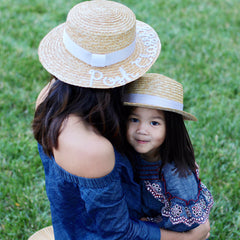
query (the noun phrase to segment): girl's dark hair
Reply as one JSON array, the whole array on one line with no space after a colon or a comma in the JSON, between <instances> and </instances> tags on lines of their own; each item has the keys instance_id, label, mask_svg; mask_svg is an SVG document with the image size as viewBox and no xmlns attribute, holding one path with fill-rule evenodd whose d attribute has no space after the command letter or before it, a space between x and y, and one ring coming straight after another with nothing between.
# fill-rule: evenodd
<instances>
[{"instance_id":1,"label":"girl's dark hair","mask_svg":"<svg viewBox=\"0 0 240 240\"><path fill-rule=\"evenodd\" d=\"M164 111L166 124L166 137L164 142L160 148L160 153L162 164L161 169L167 163L174 163L176 167L176 172L181 176L187 176L191 171L195 171L197 168L195 161L194 150L187 130L184 121L183 116L177 113L166 111Z\"/></svg>"},{"instance_id":2,"label":"girl's dark hair","mask_svg":"<svg viewBox=\"0 0 240 240\"><path fill-rule=\"evenodd\" d=\"M45 153L49 156L52 155L53 148L58 148L58 135L59 137L61 127L65 119L71 114L78 116L97 129L97 131L109 140L119 152L123 153L124 146L123 133L125 129L123 121L123 107L121 102L123 91L123 87L121 87L110 89L96 89L86 88L70 85L61 81L56 79L56 80L52 85L47 96L43 102L37 107L32 125L34 137L43 147Z\"/></svg>"},{"instance_id":3,"label":"girl's dark hair","mask_svg":"<svg viewBox=\"0 0 240 240\"><path fill-rule=\"evenodd\" d=\"M166 128L166 135L165 139L163 143L159 149L159 153L161 161L161 165L159 175L161 175L161 171L164 165L168 163L174 163L175 167L176 167L175 171L178 175L183 177L188 175L191 171L195 171L197 168L195 161L194 150L183 119L182 115L172 112L167 111L163 111L165 116ZM136 107L125 107L125 119L128 119L128 117L135 108Z\"/></svg>"}]
</instances>

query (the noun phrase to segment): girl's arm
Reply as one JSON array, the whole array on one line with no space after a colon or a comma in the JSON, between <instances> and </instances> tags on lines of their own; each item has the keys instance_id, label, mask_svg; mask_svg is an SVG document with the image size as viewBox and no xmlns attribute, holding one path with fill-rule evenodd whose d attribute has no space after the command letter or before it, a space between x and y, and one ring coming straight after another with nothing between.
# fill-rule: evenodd
<instances>
[{"instance_id":1,"label":"girl's arm","mask_svg":"<svg viewBox=\"0 0 240 240\"><path fill-rule=\"evenodd\" d=\"M161 218L159 224L158 222L159 227L173 231L180 232L185 232L195 228L200 225L204 223L208 220L211 209L213 205L213 198L210 192L206 187L199 179L197 173L192 173L185 177L181 177L173 171L175 167L169 164L163 168L164 176L162 177L163 185L164 186L161 191L162 192L158 192L161 197L162 198L156 199L164 204L164 206L161 210ZM158 191L152 184L148 186L153 192ZM164 201L161 200L165 197Z\"/></svg>"}]
</instances>

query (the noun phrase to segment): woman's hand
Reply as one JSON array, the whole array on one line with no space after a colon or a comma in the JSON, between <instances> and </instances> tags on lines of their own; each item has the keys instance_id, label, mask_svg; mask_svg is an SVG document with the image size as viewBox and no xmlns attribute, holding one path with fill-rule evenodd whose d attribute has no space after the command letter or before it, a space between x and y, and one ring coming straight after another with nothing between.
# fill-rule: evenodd
<instances>
[{"instance_id":1,"label":"woman's hand","mask_svg":"<svg viewBox=\"0 0 240 240\"><path fill-rule=\"evenodd\" d=\"M190 231L182 233L165 230L161 229L161 238L160 240L199 240L204 240L210 237L210 224L208 220L206 223L202 224Z\"/></svg>"},{"instance_id":2,"label":"woman's hand","mask_svg":"<svg viewBox=\"0 0 240 240\"><path fill-rule=\"evenodd\" d=\"M183 239L186 240L204 240L208 238L209 238L210 234L210 224L208 220L205 224L200 224L199 227L195 228L192 230L184 234L188 235L186 236L187 237Z\"/></svg>"}]
</instances>

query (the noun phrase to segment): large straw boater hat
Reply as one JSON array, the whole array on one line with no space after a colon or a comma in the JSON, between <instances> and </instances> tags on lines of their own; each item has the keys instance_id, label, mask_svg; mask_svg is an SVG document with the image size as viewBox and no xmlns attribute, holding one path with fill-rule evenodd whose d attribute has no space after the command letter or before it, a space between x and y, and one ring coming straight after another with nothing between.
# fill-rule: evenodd
<instances>
[{"instance_id":1,"label":"large straw boater hat","mask_svg":"<svg viewBox=\"0 0 240 240\"><path fill-rule=\"evenodd\" d=\"M73 85L94 88L111 88L124 85L142 76L154 63L159 55L161 47L160 41L156 32L147 24L136 20L134 13L128 7L116 2L100 0L94 1L86 1L78 4L69 11L66 22L58 26L49 32L41 42L38 51L40 61L45 69L60 80Z\"/></svg>"},{"instance_id":2,"label":"large straw boater hat","mask_svg":"<svg viewBox=\"0 0 240 240\"><path fill-rule=\"evenodd\" d=\"M178 82L163 75L154 73L146 73L139 79L127 85L126 90L124 97L124 105L128 106L132 106L150 108L168 111L175 112L182 115L185 120L190 120L197 121L197 118L191 114L187 113L188 112L183 111L183 89L182 85Z\"/></svg>"}]
</instances>

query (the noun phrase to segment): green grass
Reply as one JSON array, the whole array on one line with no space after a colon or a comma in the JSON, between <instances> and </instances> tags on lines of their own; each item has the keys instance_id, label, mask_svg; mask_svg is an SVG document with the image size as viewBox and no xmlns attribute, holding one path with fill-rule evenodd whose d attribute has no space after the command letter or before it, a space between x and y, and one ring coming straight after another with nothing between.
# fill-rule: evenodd
<instances>
[{"instance_id":1,"label":"green grass","mask_svg":"<svg viewBox=\"0 0 240 240\"><path fill-rule=\"evenodd\" d=\"M139 20L146 22L155 28L159 35L162 43L162 50L159 58L151 71L162 73L183 83L185 96L185 109L198 117L198 122L188 122L187 126L195 148L196 157L201 169L201 179L207 185L214 195L215 203L210 216L212 229L210 239L231 240L236 240L240 238L240 209L239 205L240 191L239 169L240 157L240 112L239 108L240 98L239 75L240 47L239 43L240 35L240 9L239 0L171 0L167 1L161 0L141 1L127 0L122 2L133 10ZM37 50L39 42L48 31L57 25L65 21L68 10L79 1L73 1L57 0L53 1L43 0L38 1L34 0L0 0L0 7L0 172L0 238L5 240L26 239L35 231L51 224L49 205L45 194L44 175L36 144L31 131L31 122L33 118L35 100L40 90L49 78L38 61Z\"/></svg>"}]
</instances>

